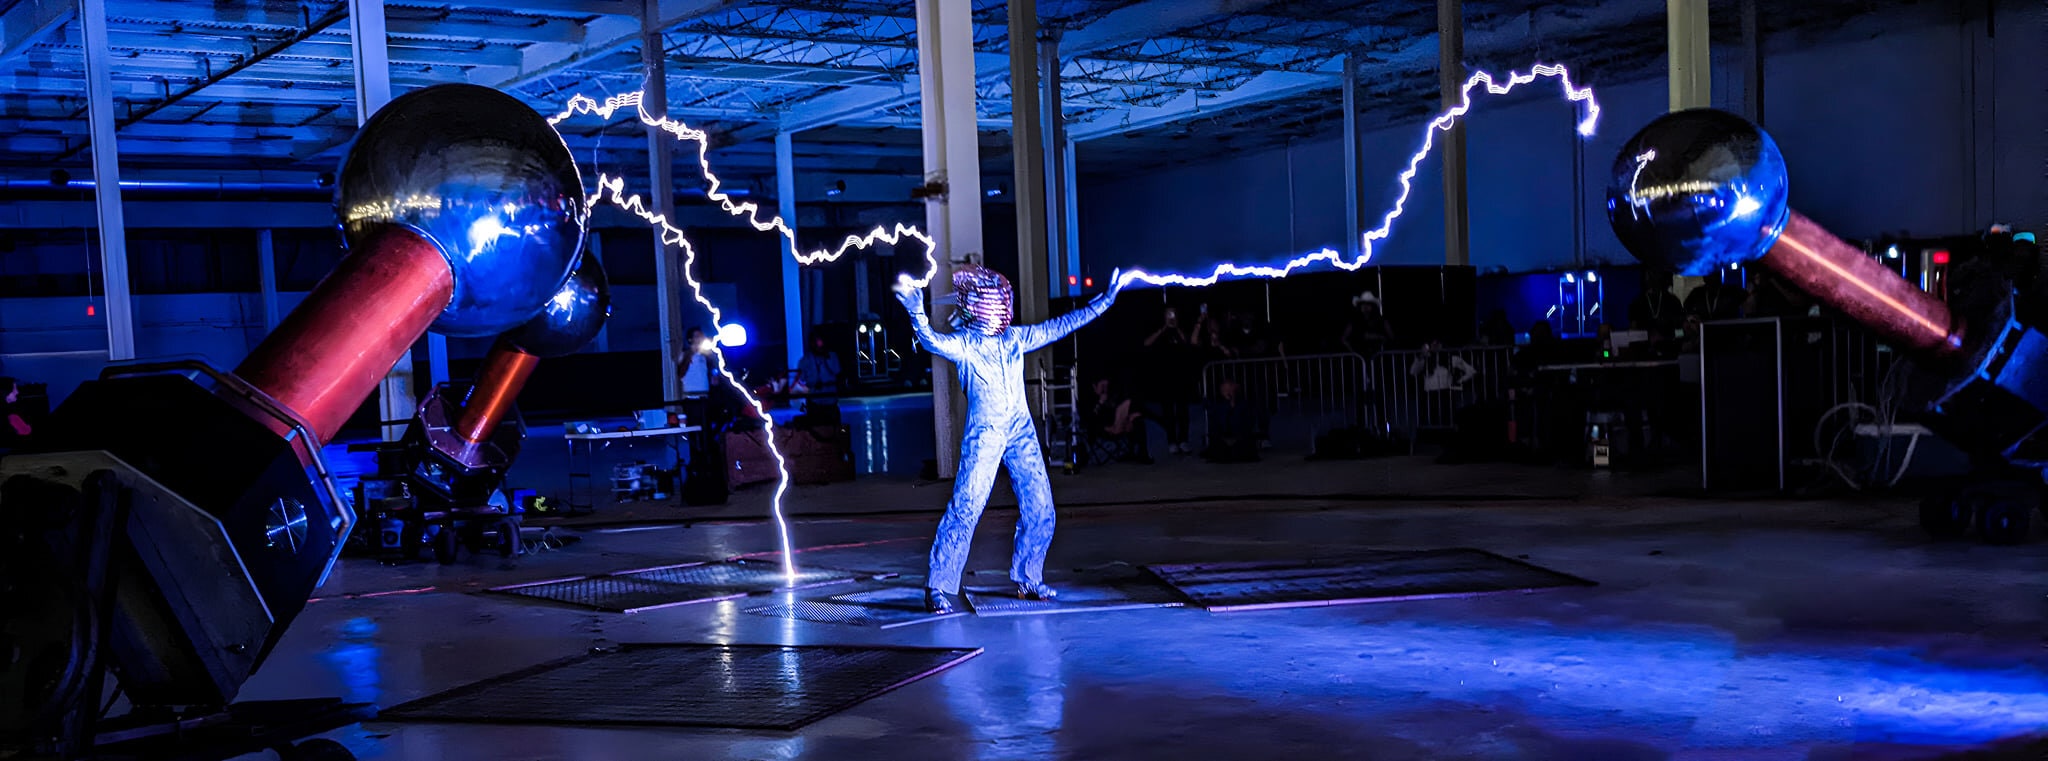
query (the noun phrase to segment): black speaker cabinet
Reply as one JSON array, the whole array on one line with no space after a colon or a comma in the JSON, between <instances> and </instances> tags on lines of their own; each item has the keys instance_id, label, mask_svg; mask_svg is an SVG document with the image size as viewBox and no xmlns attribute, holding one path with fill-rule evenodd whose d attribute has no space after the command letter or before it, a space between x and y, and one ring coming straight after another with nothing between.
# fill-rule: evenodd
<instances>
[{"instance_id":1,"label":"black speaker cabinet","mask_svg":"<svg viewBox=\"0 0 2048 761\"><path fill-rule=\"evenodd\" d=\"M1727 492L1779 491L1786 487L1785 327L1776 317L1708 322L1701 329L1702 487L1710 491Z\"/></svg>"}]
</instances>

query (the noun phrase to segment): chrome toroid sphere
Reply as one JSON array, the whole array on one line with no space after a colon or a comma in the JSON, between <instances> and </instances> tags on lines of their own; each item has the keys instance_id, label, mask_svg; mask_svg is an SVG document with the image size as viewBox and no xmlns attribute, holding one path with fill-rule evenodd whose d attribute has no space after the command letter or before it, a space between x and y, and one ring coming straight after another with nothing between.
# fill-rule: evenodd
<instances>
[{"instance_id":1,"label":"chrome toroid sphere","mask_svg":"<svg viewBox=\"0 0 2048 761\"><path fill-rule=\"evenodd\" d=\"M507 340L522 351L541 357L553 357L571 354L591 342L603 328L611 312L609 286L605 271L597 258L586 253L577 268L538 315L506 335Z\"/></svg>"},{"instance_id":2,"label":"chrome toroid sphere","mask_svg":"<svg viewBox=\"0 0 2048 761\"><path fill-rule=\"evenodd\" d=\"M1671 113L1655 120L1633 136L1616 159L1608 195L1608 215L1611 226L1624 246L1643 263L1667 266L1680 274L1698 276L1728 265L1753 261L1771 248L1788 223L1788 170L1775 142L1761 128L1736 115L1710 108Z\"/></svg>"},{"instance_id":3,"label":"chrome toroid sphere","mask_svg":"<svg viewBox=\"0 0 2048 761\"><path fill-rule=\"evenodd\" d=\"M439 246L454 275L454 296L433 325L434 331L460 338L493 335L515 328L538 314L565 282L580 253L588 212L583 187L571 154L557 132L538 113L510 95L482 86L450 84L416 90L391 101L363 125L340 168L336 200L343 235L351 250L384 225L400 225L415 230Z\"/></svg>"}]
</instances>

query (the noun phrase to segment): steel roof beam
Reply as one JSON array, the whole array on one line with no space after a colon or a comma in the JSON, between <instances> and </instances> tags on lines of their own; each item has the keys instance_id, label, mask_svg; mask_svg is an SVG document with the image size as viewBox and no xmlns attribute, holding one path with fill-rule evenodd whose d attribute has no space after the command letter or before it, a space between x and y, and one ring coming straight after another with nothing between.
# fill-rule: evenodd
<instances>
[{"instance_id":1,"label":"steel roof beam","mask_svg":"<svg viewBox=\"0 0 2048 761\"><path fill-rule=\"evenodd\" d=\"M1222 16L1246 12L1270 4L1271 0L1147 0L1117 10L1085 26L1062 33L1060 45L1063 58L1072 58L1135 41L1160 36ZM884 111L921 98L916 81L906 81L901 87L835 92L807 101L785 116L780 129L786 131L801 131ZM1008 55L982 53L975 56L977 79L1008 75Z\"/></svg>"},{"instance_id":2,"label":"steel roof beam","mask_svg":"<svg viewBox=\"0 0 2048 761\"><path fill-rule=\"evenodd\" d=\"M76 16L78 4L73 0L19 0L0 17L0 62L5 62L26 51L47 38Z\"/></svg>"},{"instance_id":3,"label":"steel roof beam","mask_svg":"<svg viewBox=\"0 0 2048 761\"><path fill-rule=\"evenodd\" d=\"M522 48L522 60L511 73L493 72L491 78L479 82L504 90L511 90L550 75L565 73L589 62L601 59L627 47L639 44L643 26L636 14L599 17L585 25L584 43L538 43ZM665 30L695 18L739 6L741 0L658 0L659 19L650 19L648 26Z\"/></svg>"}]
</instances>

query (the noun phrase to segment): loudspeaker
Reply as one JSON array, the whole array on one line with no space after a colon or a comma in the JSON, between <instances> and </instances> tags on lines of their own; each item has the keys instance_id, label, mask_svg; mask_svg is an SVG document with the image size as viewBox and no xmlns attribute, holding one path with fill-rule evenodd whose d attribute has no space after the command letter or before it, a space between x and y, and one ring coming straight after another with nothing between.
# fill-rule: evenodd
<instances>
[{"instance_id":1,"label":"loudspeaker","mask_svg":"<svg viewBox=\"0 0 2048 761\"><path fill-rule=\"evenodd\" d=\"M1776 317L1707 322L1701 328L1702 487L1710 491L1776 491L1785 489L1786 469L1784 326Z\"/></svg>"}]
</instances>

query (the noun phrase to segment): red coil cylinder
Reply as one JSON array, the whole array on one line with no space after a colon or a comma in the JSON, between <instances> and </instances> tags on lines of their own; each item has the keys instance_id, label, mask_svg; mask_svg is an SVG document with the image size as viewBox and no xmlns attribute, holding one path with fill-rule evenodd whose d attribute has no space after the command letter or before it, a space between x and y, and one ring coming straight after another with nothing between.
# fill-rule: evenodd
<instances>
[{"instance_id":1,"label":"red coil cylinder","mask_svg":"<svg viewBox=\"0 0 2048 761\"><path fill-rule=\"evenodd\" d=\"M410 229L387 227L362 242L241 363L236 374L306 420L320 445L329 442L407 350L426 331L453 296L454 276L436 245Z\"/></svg>"},{"instance_id":2,"label":"red coil cylinder","mask_svg":"<svg viewBox=\"0 0 2048 761\"><path fill-rule=\"evenodd\" d=\"M509 341L499 340L485 357L455 426L456 433L465 441L473 444L485 441L498 426L516 399L540 358L511 345Z\"/></svg>"},{"instance_id":3,"label":"red coil cylinder","mask_svg":"<svg viewBox=\"0 0 2048 761\"><path fill-rule=\"evenodd\" d=\"M1840 239L1796 211L1791 211L1784 231L1763 258L1765 264L1821 302L1837 310L1900 349L1925 357L1952 358L1962 352L1962 326L1945 304L1933 296L1918 289L1874 259Z\"/></svg>"}]
</instances>

